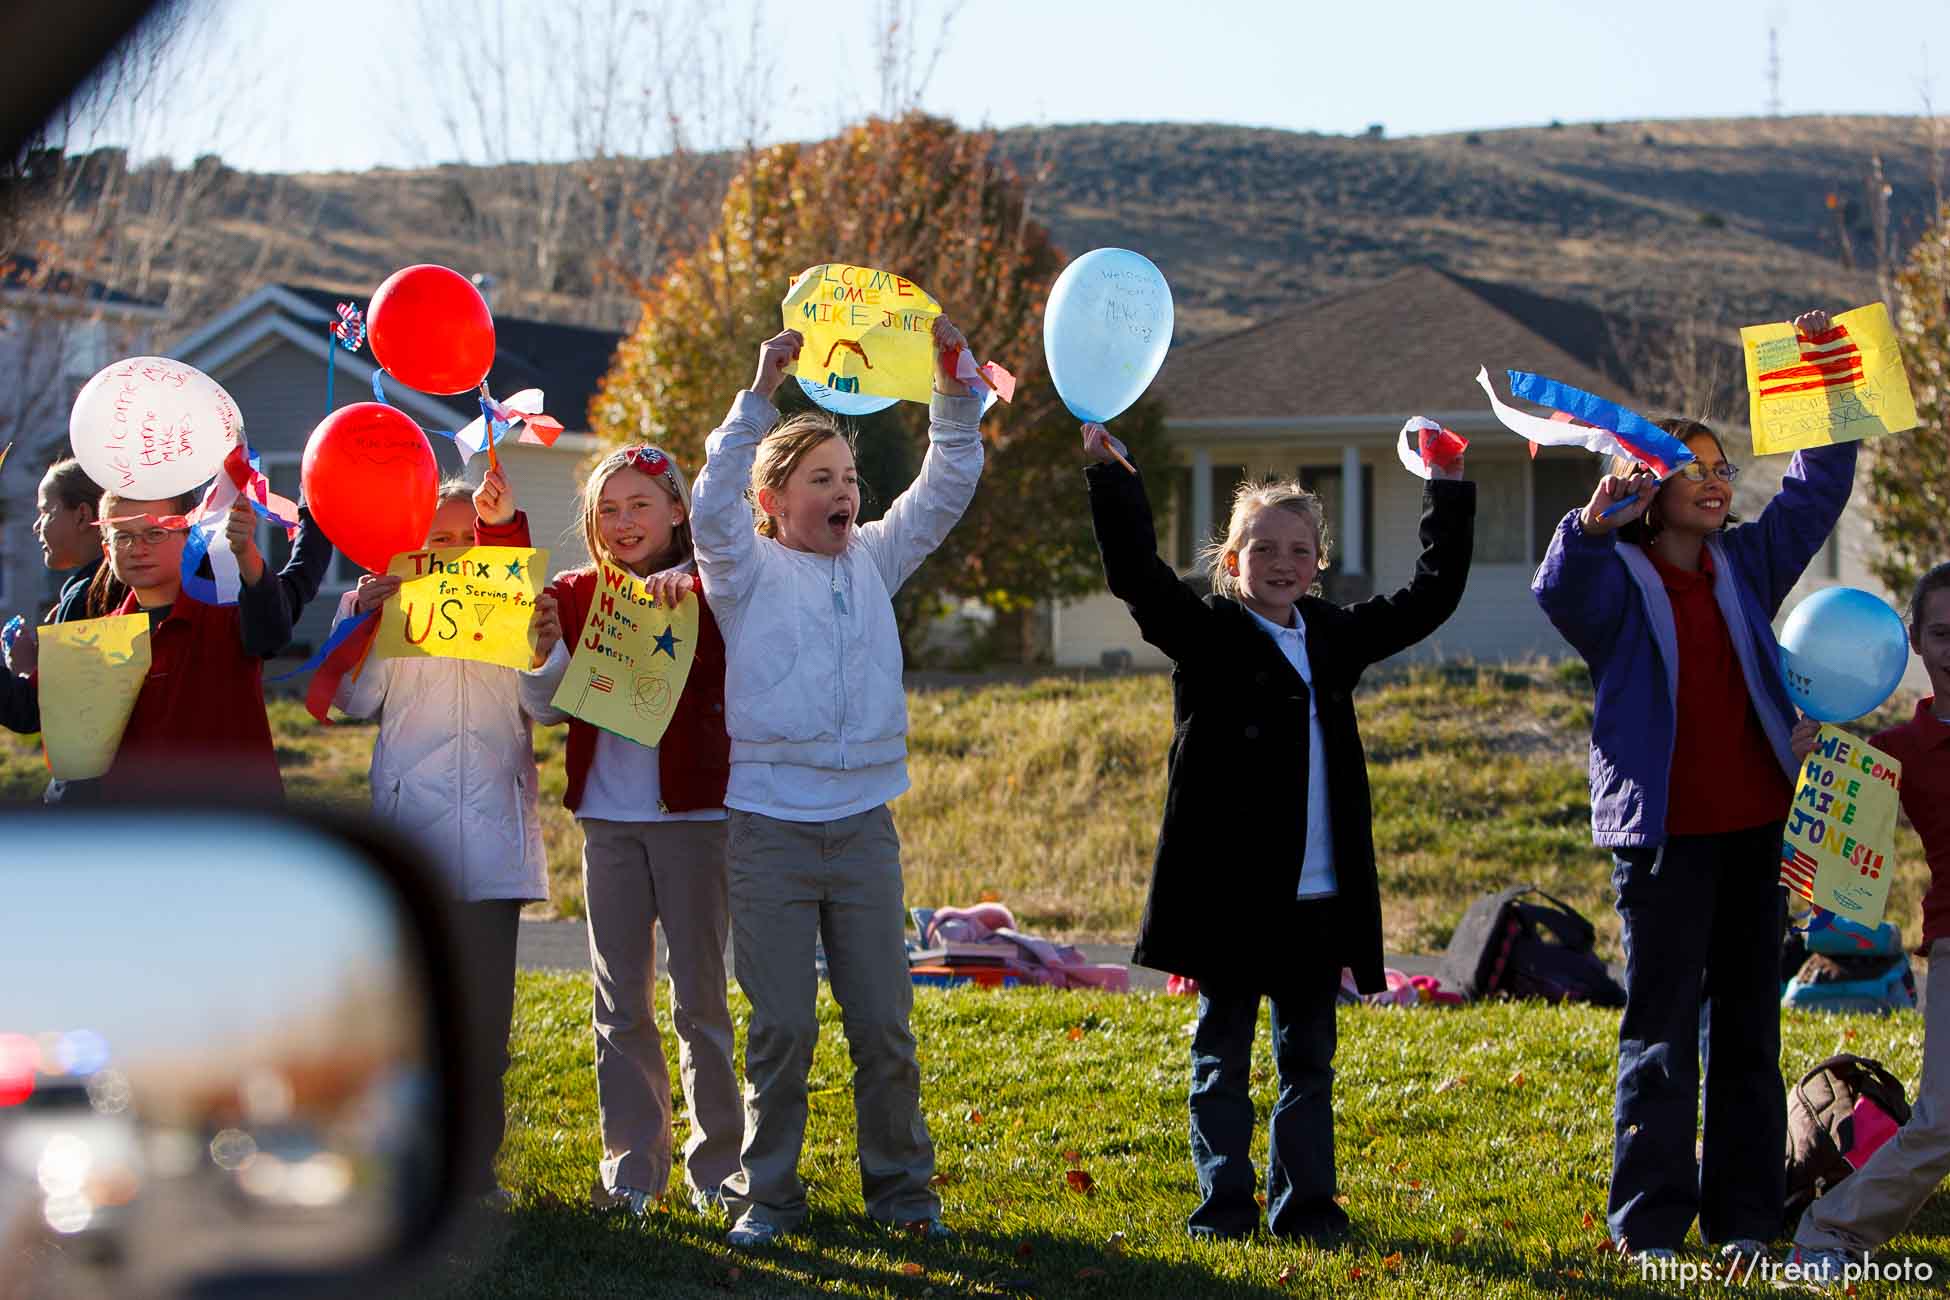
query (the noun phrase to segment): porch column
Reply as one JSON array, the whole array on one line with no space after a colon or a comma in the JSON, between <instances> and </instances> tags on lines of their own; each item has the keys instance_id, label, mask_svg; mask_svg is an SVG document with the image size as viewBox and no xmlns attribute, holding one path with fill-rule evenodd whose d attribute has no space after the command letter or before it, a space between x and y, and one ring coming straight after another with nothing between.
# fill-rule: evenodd
<instances>
[{"instance_id":1,"label":"porch column","mask_svg":"<svg viewBox=\"0 0 1950 1300\"><path fill-rule=\"evenodd\" d=\"M1341 483L1342 493L1339 514L1339 527L1333 530L1338 540L1336 567L1345 575L1357 577L1366 573L1366 557L1363 552L1362 541L1365 531L1363 513L1362 470L1359 449L1351 444L1343 447Z\"/></svg>"},{"instance_id":2,"label":"porch column","mask_svg":"<svg viewBox=\"0 0 1950 1300\"><path fill-rule=\"evenodd\" d=\"M1212 509L1212 466L1209 452L1204 447L1196 447L1192 455L1189 520L1192 533L1191 550L1196 557L1198 550L1209 540L1213 528Z\"/></svg>"}]
</instances>

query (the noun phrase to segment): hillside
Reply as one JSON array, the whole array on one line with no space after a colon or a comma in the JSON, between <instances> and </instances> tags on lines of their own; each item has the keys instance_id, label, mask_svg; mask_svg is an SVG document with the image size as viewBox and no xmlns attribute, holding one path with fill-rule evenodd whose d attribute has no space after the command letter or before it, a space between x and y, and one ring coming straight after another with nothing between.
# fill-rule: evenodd
<instances>
[{"instance_id":1,"label":"hillside","mask_svg":"<svg viewBox=\"0 0 1950 1300\"><path fill-rule=\"evenodd\" d=\"M1779 315L1808 302L1855 303L1874 295L1872 274L1843 265L1843 238L1858 265L1873 262L1865 186L1871 155L1880 155L1891 190L1892 233L1903 244L1932 210L1938 159L1927 118L1785 118L1570 125L1400 139L1329 136L1218 125L1084 125L1011 130L998 135L998 150L1032 180L1032 211L1072 253L1108 243L1142 249L1162 265L1180 302L1180 339L1195 340L1420 263L1639 315L1705 317L1724 325ZM393 267L423 259L498 275L500 310L623 329L635 318L626 279L654 276L655 254L638 253L603 276L604 250L569 236L545 255L532 246L524 197L561 192L559 168L517 165L490 171L452 165L417 171L267 175L223 171L212 188L208 218L189 222L161 260L180 278L170 301L193 315L259 279L304 280L366 296ZM671 179L666 247L682 249L723 190L729 158L635 164L629 192L646 195Z\"/></svg>"}]
</instances>

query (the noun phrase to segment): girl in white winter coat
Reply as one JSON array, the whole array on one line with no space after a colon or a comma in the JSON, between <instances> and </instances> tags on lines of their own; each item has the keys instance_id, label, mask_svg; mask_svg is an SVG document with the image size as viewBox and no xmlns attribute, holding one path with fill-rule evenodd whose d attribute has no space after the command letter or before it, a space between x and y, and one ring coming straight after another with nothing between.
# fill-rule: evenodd
<instances>
[{"instance_id":1,"label":"girl in white winter coat","mask_svg":"<svg viewBox=\"0 0 1950 1300\"><path fill-rule=\"evenodd\" d=\"M516 669L450 658L368 659L357 676L343 679L332 702L348 716L380 720L369 772L374 814L420 848L450 897L459 953L466 964L469 1025L493 1073L492 1086L485 1089L482 1157L470 1171L478 1192L499 1197L492 1166L506 1122L501 1080L509 1062L507 1042L513 1011L516 938L522 905L548 897L547 866L540 825L531 720L522 707ZM426 546L432 549L485 545L530 546L528 526L501 471L496 468L477 489L459 480L443 485ZM400 588L396 577L368 574L340 602L338 621L377 609Z\"/></svg>"}]
</instances>

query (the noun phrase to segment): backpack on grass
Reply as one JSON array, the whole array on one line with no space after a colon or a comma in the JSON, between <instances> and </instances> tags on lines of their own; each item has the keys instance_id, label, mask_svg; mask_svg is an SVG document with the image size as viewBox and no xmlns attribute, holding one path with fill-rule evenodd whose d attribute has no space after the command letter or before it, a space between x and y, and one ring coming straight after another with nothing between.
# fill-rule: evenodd
<instances>
[{"instance_id":1,"label":"backpack on grass","mask_svg":"<svg viewBox=\"0 0 1950 1300\"><path fill-rule=\"evenodd\" d=\"M1917 1002L1915 979L1907 953L1850 955L1816 952L1811 953L1783 992L1782 1007L1834 1013L1888 1013L1895 1010L1916 1008Z\"/></svg>"},{"instance_id":2,"label":"backpack on grass","mask_svg":"<svg viewBox=\"0 0 1950 1300\"><path fill-rule=\"evenodd\" d=\"M1608 1007L1623 1007L1626 994L1594 952L1595 931L1590 922L1569 905L1527 883L1486 896L1470 906L1453 934L1443 961L1442 978L1475 1000L1503 993L1519 998L1539 998L1553 1002L1580 1001Z\"/></svg>"},{"instance_id":3,"label":"backpack on grass","mask_svg":"<svg viewBox=\"0 0 1950 1300\"><path fill-rule=\"evenodd\" d=\"M1843 1052L1819 1062L1788 1090L1787 1118L1785 1222L1790 1232L1808 1206L1856 1170L1911 1117L1903 1084L1878 1062Z\"/></svg>"}]
</instances>

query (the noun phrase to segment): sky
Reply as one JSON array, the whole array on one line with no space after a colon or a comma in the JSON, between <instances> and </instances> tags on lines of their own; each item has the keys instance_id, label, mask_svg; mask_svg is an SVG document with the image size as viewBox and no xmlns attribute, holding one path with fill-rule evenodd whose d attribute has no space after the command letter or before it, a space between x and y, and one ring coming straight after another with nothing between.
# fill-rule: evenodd
<instances>
[{"instance_id":1,"label":"sky","mask_svg":"<svg viewBox=\"0 0 1950 1300\"><path fill-rule=\"evenodd\" d=\"M728 143L730 84L761 114L760 140L819 138L881 106L876 37L891 15L905 20L920 62L941 46L932 74L907 77L921 106L968 126L1046 125L1095 121L1217 122L1347 134L1381 123L1390 136L1596 120L1764 115L1770 109L1769 29L1778 36L1778 105L1785 114L1915 114L1950 101L1950 0L1895 0L1840 7L1814 0L1641 0L1628 6L1573 0L1400 0L1379 4L1146 0L902 0L836 0L821 9L741 0L580 0L583 13L632 15L630 67L647 66L646 40L699 43L670 62L685 81L676 98L701 144ZM188 0L210 43L171 80L196 86L139 131L103 126L94 142L131 143L142 155L220 152L233 166L289 171L421 166L502 156L559 157L578 152L570 124L587 119L588 88L619 79L590 74L564 24L576 0L342 0L325 8L289 0ZM455 135L443 121L468 100L452 69L459 59L472 86L493 93L500 147ZM662 152L664 111L623 107L609 133L632 152ZM710 76L754 46L769 76ZM622 133L645 121L660 125L627 141Z\"/></svg>"},{"instance_id":2,"label":"sky","mask_svg":"<svg viewBox=\"0 0 1950 1300\"><path fill-rule=\"evenodd\" d=\"M13 916L33 920L11 926L0 954L0 1033L93 1029L119 1054L192 1044L207 1036L274 1024L343 984L349 974L373 972L401 959L394 905L370 867L357 863L343 846L278 823L243 823L228 815L168 820L158 813L153 821L88 828L86 854L76 855L76 827L62 818L10 824L8 887Z\"/></svg>"}]
</instances>

